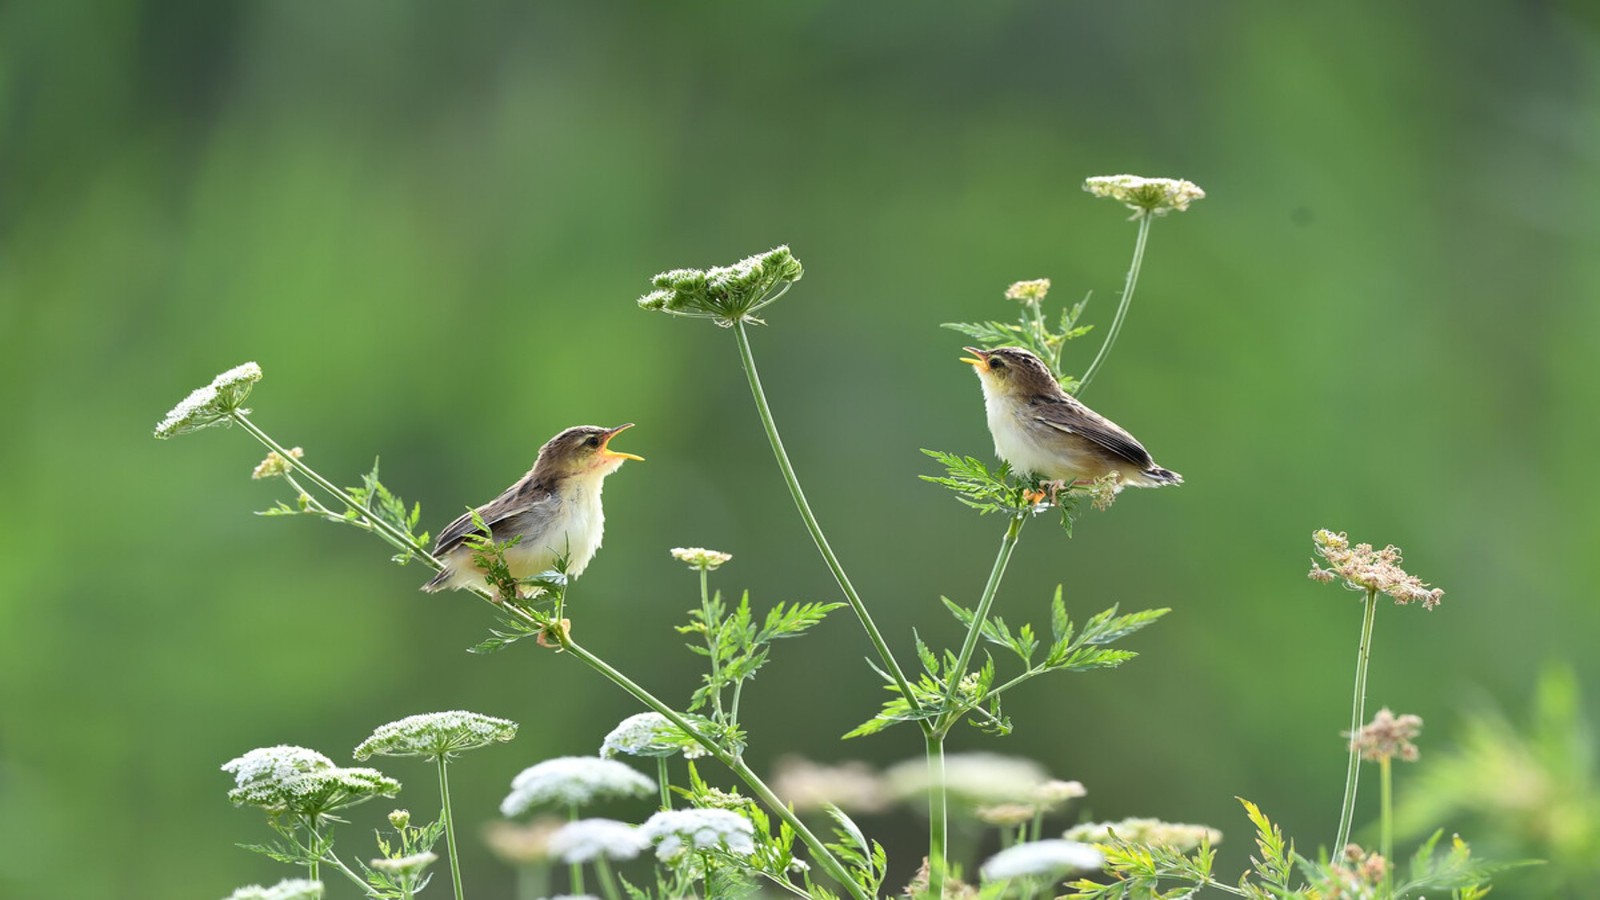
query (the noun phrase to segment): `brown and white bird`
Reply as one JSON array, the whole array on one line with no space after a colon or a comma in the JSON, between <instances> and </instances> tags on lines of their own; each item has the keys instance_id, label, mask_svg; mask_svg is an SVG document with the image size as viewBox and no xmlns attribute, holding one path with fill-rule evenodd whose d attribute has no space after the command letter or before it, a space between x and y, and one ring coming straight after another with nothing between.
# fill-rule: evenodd
<instances>
[{"instance_id":1,"label":"brown and white bird","mask_svg":"<svg viewBox=\"0 0 1600 900\"><path fill-rule=\"evenodd\" d=\"M496 543L520 536L520 541L504 553L512 577L527 578L552 569L560 556L567 558L567 576L581 575L602 542L604 523L601 495L604 479L628 460L642 460L641 456L610 450L608 444L615 435L633 425L629 423L612 428L580 426L565 429L542 446L532 469L492 501L476 509ZM446 566L421 589L431 591L486 585L483 570L474 564L472 550L465 542L468 537L480 533L468 512L442 530L433 552Z\"/></svg>"},{"instance_id":2,"label":"brown and white bird","mask_svg":"<svg viewBox=\"0 0 1600 900\"><path fill-rule=\"evenodd\" d=\"M1090 482L1115 473L1120 486L1155 487L1183 483L1180 474L1158 466L1148 451L1128 432L1065 392L1045 364L1034 354L1022 348L1006 347L987 351L968 346L962 348L972 355L961 360L975 366L985 398L988 425L995 443L996 454L1018 472L1064 483Z\"/></svg>"}]
</instances>

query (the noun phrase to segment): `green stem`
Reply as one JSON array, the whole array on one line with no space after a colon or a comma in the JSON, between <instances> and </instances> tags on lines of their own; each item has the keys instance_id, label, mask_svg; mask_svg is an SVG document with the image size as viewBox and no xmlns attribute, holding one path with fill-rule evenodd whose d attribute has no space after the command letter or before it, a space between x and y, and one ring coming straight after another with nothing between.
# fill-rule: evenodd
<instances>
[{"instance_id":1,"label":"green stem","mask_svg":"<svg viewBox=\"0 0 1600 900\"><path fill-rule=\"evenodd\" d=\"M658 781L660 790L662 811L670 810L672 806L669 785L669 778L667 760L664 756L657 757Z\"/></svg>"},{"instance_id":2,"label":"green stem","mask_svg":"<svg viewBox=\"0 0 1600 900\"><path fill-rule=\"evenodd\" d=\"M1026 514L1018 514L1012 518L1003 537L1001 546L980 599L972 622L946 689L945 704L947 711L934 726L934 731L945 735L960 717L955 711L962 679L974 653L978 640L1009 560L1018 542L1021 529L1026 520Z\"/></svg>"},{"instance_id":3,"label":"green stem","mask_svg":"<svg viewBox=\"0 0 1600 900\"><path fill-rule=\"evenodd\" d=\"M850 876L840 861L770 788L739 758L702 733L679 713L599 657L571 640L569 635L558 631L562 649L569 652L692 737L750 788L757 798L793 829L809 850L814 861L852 897L858 900L869 900L868 896Z\"/></svg>"},{"instance_id":4,"label":"green stem","mask_svg":"<svg viewBox=\"0 0 1600 900\"><path fill-rule=\"evenodd\" d=\"M234 410L229 413L231 418L260 442L284 459L288 465L303 474L320 488L337 498L369 524L374 532L396 548L409 551L423 560L436 571L443 569L443 564L409 536L369 512L344 490L336 486L291 454L249 419L242 411Z\"/></svg>"},{"instance_id":5,"label":"green stem","mask_svg":"<svg viewBox=\"0 0 1600 900\"><path fill-rule=\"evenodd\" d=\"M445 754L440 754L437 758L441 803L441 817L445 828L455 900L463 900L463 889L449 792L447 770L447 759Z\"/></svg>"},{"instance_id":6,"label":"green stem","mask_svg":"<svg viewBox=\"0 0 1600 900\"><path fill-rule=\"evenodd\" d=\"M315 824L315 817L307 815L305 823L310 836L310 848L317 848L320 843L320 836ZM320 881L319 872L320 857L313 857L308 862L308 880L315 882Z\"/></svg>"},{"instance_id":7,"label":"green stem","mask_svg":"<svg viewBox=\"0 0 1600 900\"><path fill-rule=\"evenodd\" d=\"M927 896L936 900L943 898L948 856L948 820L947 793L945 789L945 763L943 742L944 732L930 732L925 735L926 751L929 776L929 841L928 864L929 885Z\"/></svg>"},{"instance_id":8,"label":"green stem","mask_svg":"<svg viewBox=\"0 0 1600 900\"><path fill-rule=\"evenodd\" d=\"M712 695L715 720L721 724L727 724L722 705L722 688L720 682L720 668L718 654L717 630L719 623L714 620L709 591L709 573L706 567L699 568L702 618L711 670Z\"/></svg>"},{"instance_id":9,"label":"green stem","mask_svg":"<svg viewBox=\"0 0 1600 900\"><path fill-rule=\"evenodd\" d=\"M570 890L573 895L580 896L585 893L584 880L582 864L578 862L573 862L569 864L570 882ZM569 822L578 822L578 806L572 803L569 807Z\"/></svg>"},{"instance_id":10,"label":"green stem","mask_svg":"<svg viewBox=\"0 0 1600 900\"><path fill-rule=\"evenodd\" d=\"M1347 776L1338 834L1330 853L1336 857L1342 853L1348 842L1352 824L1359 776L1360 751L1356 739L1364 721L1364 707L1368 666L1370 658L1371 641L1377 605L1377 591L1368 589L1358 655L1350 731L1350 744Z\"/></svg>"},{"instance_id":11,"label":"green stem","mask_svg":"<svg viewBox=\"0 0 1600 900\"><path fill-rule=\"evenodd\" d=\"M340 859L330 851L327 858L332 864L350 880L361 888L366 897L383 900L383 895L379 893L359 875L352 870ZM313 881L318 880L313 877Z\"/></svg>"},{"instance_id":12,"label":"green stem","mask_svg":"<svg viewBox=\"0 0 1600 900\"><path fill-rule=\"evenodd\" d=\"M1384 860L1384 898L1393 898L1392 872L1394 863L1393 848L1392 759L1386 754L1380 757L1380 853Z\"/></svg>"},{"instance_id":13,"label":"green stem","mask_svg":"<svg viewBox=\"0 0 1600 900\"><path fill-rule=\"evenodd\" d=\"M831 548L806 499L795 472L785 451L759 377L744 321L739 319L733 326L742 362L760 418L787 486L813 541L868 636L884 666L894 680L900 695L906 699L915 714L922 710L913 689ZM919 720L919 724L927 731L927 723Z\"/></svg>"},{"instance_id":14,"label":"green stem","mask_svg":"<svg viewBox=\"0 0 1600 900\"><path fill-rule=\"evenodd\" d=\"M515 894L516 900L537 900L547 894L548 880L541 866L526 863L516 867Z\"/></svg>"},{"instance_id":15,"label":"green stem","mask_svg":"<svg viewBox=\"0 0 1600 900\"><path fill-rule=\"evenodd\" d=\"M1080 396L1104 362L1117 338L1131 302L1142 264L1152 217L1147 214L1140 218L1133 257L1115 316L1100 349L1078 384L1074 394Z\"/></svg>"},{"instance_id":16,"label":"green stem","mask_svg":"<svg viewBox=\"0 0 1600 900\"><path fill-rule=\"evenodd\" d=\"M611 870L606 856L602 853L595 858L595 866L597 875L605 900L621 900L621 894L615 877Z\"/></svg>"}]
</instances>

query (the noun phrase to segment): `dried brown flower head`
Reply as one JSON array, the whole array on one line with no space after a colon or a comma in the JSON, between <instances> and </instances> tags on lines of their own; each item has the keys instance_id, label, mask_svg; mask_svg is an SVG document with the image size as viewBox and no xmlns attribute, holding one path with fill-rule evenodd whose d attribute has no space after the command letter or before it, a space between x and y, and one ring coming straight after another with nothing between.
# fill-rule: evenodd
<instances>
[{"instance_id":1,"label":"dried brown flower head","mask_svg":"<svg viewBox=\"0 0 1600 900\"><path fill-rule=\"evenodd\" d=\"M1313 533L1314 550L1330 567L1324 568L1314 563L1308 577L1320 583L1329 583L1340 579L1349 590L1380 592L1393 597L1399 606L1419 601L1425 609L1434 609L1441 601L1443 589L1432 588L1400 567L1402 557L1399 548L1389 545L1379 551L1364 543L1351 546L1345 534L1322 529Z\"/></svg>"},{"instance_id":2,"label":"dried brown flower head","mask_svg":"<svg viewBox=\"0 0 1600 900\"><path fill-rule=\"evenodd\" d=\"M1381 708L1371 722L1350 738L1351 749L1358 749L1365 760L1374 761L1397 757L1406 762L1413 762L1418 759L1419 751L1411 741L1419 735L1423 723L1419 716L1406 714L1397 717L1387 708Z\"/></svg>"}]
</instances>

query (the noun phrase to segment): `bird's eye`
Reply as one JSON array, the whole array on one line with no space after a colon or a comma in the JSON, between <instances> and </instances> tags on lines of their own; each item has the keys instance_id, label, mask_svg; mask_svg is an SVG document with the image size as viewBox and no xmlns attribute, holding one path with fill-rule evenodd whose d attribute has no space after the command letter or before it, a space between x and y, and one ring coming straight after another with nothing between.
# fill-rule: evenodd
<instances>
[{"instance_id":1,"label":"bird's eye","mask_svg":"<svg viewBox=\"0 0 1600 900\"><path fill-rule=\"evenodd\" d=\"M584 442L585 446L592 448L597 448L600 442L598 436L592 436Z\"/></svg>"},{"instance_id":2,"label":"bird's eye","mask_svg":"<svg viewBox=\"0 0 1600 900\"><path fill-rule=\"evenodd\" d=\"M992 370L997 370L1005 368L1003 360L998 357L991 357L989 365Z\"/></svg>"}]
</instances>

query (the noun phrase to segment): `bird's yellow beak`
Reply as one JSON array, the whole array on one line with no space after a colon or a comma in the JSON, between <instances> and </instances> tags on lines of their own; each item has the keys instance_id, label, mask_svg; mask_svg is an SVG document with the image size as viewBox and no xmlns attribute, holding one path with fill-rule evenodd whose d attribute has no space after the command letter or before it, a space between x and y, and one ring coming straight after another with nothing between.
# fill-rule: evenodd
<instances>
[{"instance_id":1,"label":"bird's yellow beak","mask_svg":"<svg viewBox=\"0 0 1600 900\"><path fill-rule=\"evenodd\" d=\"M604 456L640 461L644 461L643 457L633 454L611 450L608 445L610 440L619 433L629 428L633 427L633 423L627 423L608 430L604 436L601 447L601 451Z\"/></svg>"},{"instance_id":2,"label":"bird's yellow beak","mask_svg":"<svg viewBox=\"0 0 1600 900\"><path fill-rule=\"evenodd\" d=\"M990 353L971 346L964 346L963 349L973 356L969 357L961 357L959 361L975 366L979 366L984 365Z\"/></svg>"}]
</instances>

